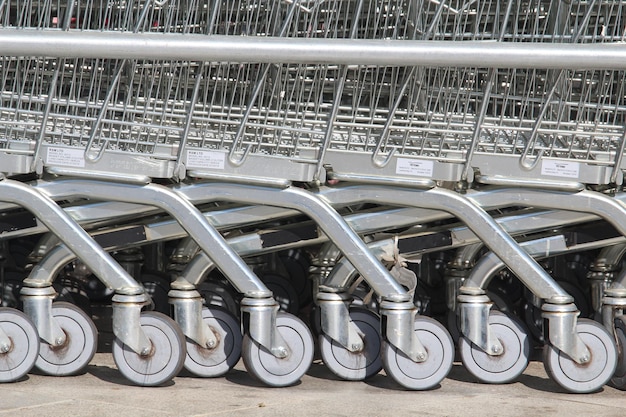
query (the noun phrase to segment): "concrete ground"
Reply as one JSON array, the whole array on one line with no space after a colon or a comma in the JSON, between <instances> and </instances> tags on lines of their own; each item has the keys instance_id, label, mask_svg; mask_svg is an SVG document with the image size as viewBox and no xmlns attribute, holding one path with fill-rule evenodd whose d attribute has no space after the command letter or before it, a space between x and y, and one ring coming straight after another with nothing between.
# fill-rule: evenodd
<instances>
[{"instance_id":1,"label":"concrete ground","mask_svg":"<svg viewBox=\"0 0 626 417\"><path fill-rule=\"evenodd\" d=\"M115 367L110 350L110 333L101 330L99 351L85 373L80 376L57 378L30 373L24 380L0 386L0 416L96 416L100 417L143 416L149 417L168 416L217 416L226 415L249 416L446 416L562 415L567 416L622 416L626 414L626 392L608 386L594 394L578 395L566 393L547 377L541 363L534 360L516 383L501 385L478 384L460 363L456 363L448 377L435 389L424 392L405 391L382 373L366 382L348 382L339 380L324 367L320 360L316 360L305 377L295 386L287 388L267 388L248 375L241 362L225 377L214 379L198 379L184 372L166 386L155 388L143 388L130 385Z\"/></svg>"}]
</instances>

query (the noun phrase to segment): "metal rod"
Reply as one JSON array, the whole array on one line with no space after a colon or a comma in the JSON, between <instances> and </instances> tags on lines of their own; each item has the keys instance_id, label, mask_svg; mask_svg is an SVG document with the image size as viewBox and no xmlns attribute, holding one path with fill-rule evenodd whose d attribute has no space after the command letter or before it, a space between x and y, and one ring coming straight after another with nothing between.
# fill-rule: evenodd
<instances>
[{"instance_id":1,"label":"metal rod","mask_svg":"<svg viewBox=\"0 0 626 417\"><path fill-rule=\"evenodd\" d=\"M483 67L563 69L626 69L626 43L583 44L529 43L509 43L478 41L457 42L442 41L367 40L221 36L168 34L74 31L0 29L0 56L33 56L132 59L157 59L270 63L322 63L364 65L472 66Z\"/></svg>"}]
</instances>

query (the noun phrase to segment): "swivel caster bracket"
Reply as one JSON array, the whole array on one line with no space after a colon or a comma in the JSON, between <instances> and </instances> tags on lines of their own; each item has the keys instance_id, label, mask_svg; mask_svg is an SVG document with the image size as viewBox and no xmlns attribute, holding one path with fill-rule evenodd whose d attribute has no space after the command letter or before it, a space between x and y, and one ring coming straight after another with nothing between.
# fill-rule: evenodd
<instances>
[{"instance_id":1,"label":"swivel caster bracket","mask_svg":"<svg viewBox=\"0 0 626 417\"><path fill-rule=\"evenodd\" d=\"M383 330L387 341L392 345L402 352L409 358L416 363L425 362L428 358L428 352L417 336L414 330L416 313L416 309L413 303L409 302L396 302L384 300L380 306L380 313L383 318Z\"/></svg>"},{"instance_id":2,"label":"swivel caster bracket","mask_svg":"<svg viewBox=\"0 0 626 417\"><path fill-rule=\"evenodd\" d=\"M169 292L170 302L174 307L175 319L185 336L192 340L200 346L208 349L212 349L218 345L218 341L214 333L205 323L202 317L202 311L203 305L200 293L195 290L172 290Z\"/></svg>"},{"instance_id":3,"label":"swivel caster bracket","mask_svg":"<svg viewBox=\"0 0 626 417\"><path fill-rule=\"evenodd\" d=\"M626 291L620 290L609 289L605 291L605 296L603 297L601 310L602 316L602 322L605 327L610 333L614 333L615 319L617 316L622 315L626 312Z\"/></svg>"},{"instance_id":4,"label":"swivel caster bracket","mask_svg":"<svg viewBox=\"0 0 626 417\"><path fill-rule=\"evenodd\" d=\"M129 347L132 351L141 356L146 356L150 354L152 350L152 344L141 327L140 318L142 308L149 302L146 294L130 295L115 294L112 300L113 314L113 333L123 344Z\"/></svg>"},{"instance_id":5,"label":"swivel caster bracket","mask_svg":"<svg viewBox=\"0 0 626 417\"><path fill-rule=\"evenodd\" d=\"M34 324L38 331L39 337L51 346L63 346L66 341L66 335L54 318L52 312L52 303L57 294L52 286L40 287L42 288L23 287L21 293L24 309L24 313L27 314Z\"/></svg>"},{"instance_id":6,"label":"swivel caster bracket","mask_svg":"<svg viewBox=\"0 0 626 417\"><path fill-rule=\"evenodd\" d=\"M276 319L279 308L279 306L273 298L255 298L247 297L241 300L240 306L242 313L247 313L248 317L244 322L251 338L271 352L276 358L283 359L289 356L290 352L286 342L277 330L276 325Z\"/></svg>"},{"instance_id":7,"label":"swivel caster bracket","mask_svg":"<svg viewBox=\"0 0 626 417\"><path fill-rule=\"evenodd\" d=\"M493 304L486 295L473 295L461 294L458 298L458 307L461 320L460 324L462 335L490 356L498 356L504 354L504 348L499 340L490 332L489 319L490 311Z\"/></svg>"},{"instance_id":8,"label":"swivel caster bracket","mask_svg":"<svg viewBox=\"0 0 626 417\"><path fill-rule=\"evenodd\" d=\"M558 304L544 303L542 307L542 317L548 320L548 339L554 347L568 356L575 362L580 365L588 363L591 359L591 353L576 331L577 319L580 313L574 303L564 304Z\"/></svg>"},{"instance_id":9,"label":"swivel caster bracket","mask_svg":"<svg viewBox=\"0 0 626 417\"><path fill-rule=\"evenodd\" d=\"M343 293L339 293L319 292L317 298L320 309L321 321L321 326L323 333L351 352L361 352L364 348L364 343L356 325L351 321L349 307L352 298L349 294Z\"/></svg>"}]
</instances>

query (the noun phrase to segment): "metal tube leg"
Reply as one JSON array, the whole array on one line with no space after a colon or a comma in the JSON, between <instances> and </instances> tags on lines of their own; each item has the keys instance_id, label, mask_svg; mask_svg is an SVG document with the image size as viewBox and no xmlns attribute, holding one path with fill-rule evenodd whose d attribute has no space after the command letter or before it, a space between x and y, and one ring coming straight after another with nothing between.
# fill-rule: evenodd
<instances>
[{"instance_id":1,"label":"metal tube leg","mask_svg":"<svg viewBox=\"0 0 626 417\"><path fill-rule=\"evenodd\" d=\"M591 294L592 304L596 317L601 317L603 324L612 334L614 330L614 319L616 315L614 310L622 307L626 302L626 300L620 300L622 291L614 288L615 277L619 270L622 258L626 252L626 244L617 244L610 247L603 249L591 265L587 276L591 285ZM615 287L618 287L623 278L620 276L617 280L618 282ZM607 310L607 317L605 321L605 310Z\"/></svg>"},{"instance_id":2,"label":"metal tube leg","mask_svg":"<svg viewBox=\"0 0 626 417\"><path fill-rule=\"evenodd\" d=\"M33 262L38 262L46 256L46 254L60 243L60 239L55 235L51 233L46 233L43 238L40 239L35 248L29 256L29 259Z\"/></svg>"},{"instance_id":3,"label":"metal tube leg","mask_svg":"<svg viewBox=\"0 0 626 417\"><path fill-rule=\"evenodd\" d=\"M24 280L24 284L30 287L46 287L51 285L63 267L76 258L76 256L65 244L60 244L49 251L44 258L35 265L31 271L28 277ZM125 273L123 276L108 275L106 281L102 281L107 287L115 289L118 292L122 292L131 295L143 293L143 288Z\"/></svg>"},{"instance_id":4,"label":"metal tube leg","mask_svg":"<svg viewBox=\"0 0 626 417\"><path fill-rule=\"evenodd\" d=\"M606 291L610 288L613 281L615 271L609 270L603 270L600 268L595 268L592 265L592 270L587 274L587 278L590 283L592 307L596 317L600 317L603 309L603 300L604 300Z\"/></svg>"},{"instance_id":5,"label":"metal tube leg","mask_svg":"<svg viewBox=\"0 0 626 417\"><path fill-rule=\"evenodd\" d=\"M206 192L215 200L232 201L242 203L271 205L298 210L310 217L324 232L335 245L342 251L344 256L356 267L373 289L382 296L402 302L407 301L410 297L399 283L398 284L384 267L371 253L358 235L348 226L344 220L327 202L307 191L292 187L283 189L249 186L238 184L224 184L212 183L207 186ZM412 194L413 200L416 195Z\"/></svg>"},{"instance_id":6,"label":"metal tube leg","mask_svg":"<svg viewBox=\"0 0 626 417\"><path fill-rule=\"evenodd\" d=\"M603 323L608 330L612 333L614 332L614 320L617 315L622 314L626 309L626 273L622 271L609 288L604 291L604 297L602 303L602 317Z\"/></svg>"},{"instance_id":7,"label":"metal tube leg","mask_svg":"<svg viewBox=\"0 0 626 417\"><path fill-rule=\"evenodd\" d=\"M279 306L273 298L251 298L247 297L241 300L240 307L243 316L243 320L245 328L250 337L273 354L276 358L286 358L289 354L288 346L278 331L276 325L276 318Z\"/></svg>"},{"instance_id":8,"label":"metal tube leg","mask_svg":"<svg viewBox=\"0 0 626 417\"><path fill-rule=\"evenodd\" d=\"M168 294L170 298L170 302L174 307L174 316L184 335L195 342L200 346L209 349L214 348L218 342L214 334L207 325L205 325L202 319L202 310L203 306L201 294L195 290L195 286L181 284L179 280L172 284L172 289Z\"/></svg>"},{"instance_id":9,"label":"metal tube leg","mask_svg":"<svg viewBox=\"0 0 626 417\"><path fill-rule=\"evenodd\" d=\"M113 314L113 332L116 337L137 354L143 356L150 354L153 345L141 328L140 319L141 308L148 303L148 298L144 294L138 295L129 295L115 294L112 300Z\"/></svg>"},{"instance_id":10,"label":"metal tube leg","mask_svg":"<svg viewBox=\"0 0 626 417\"><path fill-rule=\"evenodd\" d=\"M80 258L105 284L109 284L112 279L120 283L115 289L128 288L137 289L137 284L120 265L91 238L89 234L74 222L66 212L51 199L29 186L9 179L0 179L0 188L3 201L20 205L36 215L41 222L53 233L61 239L66 246Z\"/></svg>"},{"instance_id":11,"label":"metal tube leg","mask_svg":"<svg viewBox=\"0 0 626 417\"><path fill-rule=\"evenodd\" d=\"M351 352L359 352L363 350L364 346L363 340L359 334L358 329L350 319L349 310L349 305L353 298L348 294L344 292L339 293L327 292L322 289L317 295L317 299L321 315L321 326L323 333L331 338Z\"/></svg>"},{"instance_id":12,"label":"metal tube leg","mask_svg":"<svg viewBox=\"0 0 626 417\"><path fill-rule=\"evenodd\" d=\"M48 286L40 288L23 287L21 291L24 313L29 316L37 328L40 338L52 346L62 346L66 340L66 335L52 315L52 302L57 294L52 286Z\"/></svg>"},{"instance_id":13,"label":"metal tube leg","mask_svg":"<svg viewBox=\"0 0 626 417\"><path fill-rule=\"evenodd\" d=\"M243 294L261 298L271 296L271 293L263 283L247 266L224 240L222 236L208 221L197 208L182 196L166 187L154 184L139 185L80 180L65 180L57 183L56 187L58 192L62 191L69 196L77 195L94 198L157 206L172 216L198 245L202 250L208 254L233 285Z\"/></svg>"},{"instance_id":14,"label":"metal tube leg","mask_svg":"<svg viewBox=\"0 0 626 417\"><path fill-rule=\"evenodd\" d=\"M316 257L311 260L309 271L309 277L313 282L313 300L317 302L321 285L325 284L327 279L335 267L335 259L329 259L324 256L324 248L328 246L328 244L324 244L317 257Z\"/></svg>"},{"instance_id":15,"label":"metal tube leg","mask_svg":"<svg viewBox=\"0 0 626 417\"><path fill-rule=\"evenodd\" d=\"M450 311L456 311L457 299L460 289L464 282L471 272L474 260L479 252L483 247L483 243L479 243L463 247L457 250L454 259L448 263L444 279L446 284L446 302L447 306Z\"/></svg>"}]
</instances>

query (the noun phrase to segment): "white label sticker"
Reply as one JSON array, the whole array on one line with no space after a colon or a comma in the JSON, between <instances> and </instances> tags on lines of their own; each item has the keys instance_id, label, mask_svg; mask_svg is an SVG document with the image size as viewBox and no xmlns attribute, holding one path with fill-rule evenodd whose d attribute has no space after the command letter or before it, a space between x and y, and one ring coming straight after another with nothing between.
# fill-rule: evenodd
<instances>
[{"instance_id":1,"label":"white label sticker","mask_svg":"<svg viewBox=\"0 0 626 417\"><path fill-rule=\"evenodd\" d=\"M47 149L47 163L51 165L65 166L74 167L85 167L84 150L82 149L60 148L56 148L52 147Z\"/></svg>"},{"instance_id":2,"label":"white label sticker","mask_svg":"<svg viewBox=\"0 0 626 417\"><path fill-rule=\"evenodd\" d=\"M429 177L429 178L433 176L434 162L426 160L418 160L402 158L398 158L396 168L396 174L412 175L413 176Z\"/></svg>"},{"instance_id":3,"label":"white label sticker","mask_svg":"<svg viewBox=\"0 0 626 417\"><path fill-rule=\"evenodd\" d=\"M218 169L223 170L225 165L225 160L226 154L222 152L199 150L187 150L187 168L206 169Z\"/></svg>"},{"instance_id":4,"label":"white label sticker","mask_svg":"<svg viewBox=\"0 0 626 417\"><path fill-rule=\"evenodd\" d=\"M544 160L542 163L541 175L548 175L569 178L578 178L579 176L580 164L576 162L568 162L548 160Z\"/></svg>"}]
</instances>

